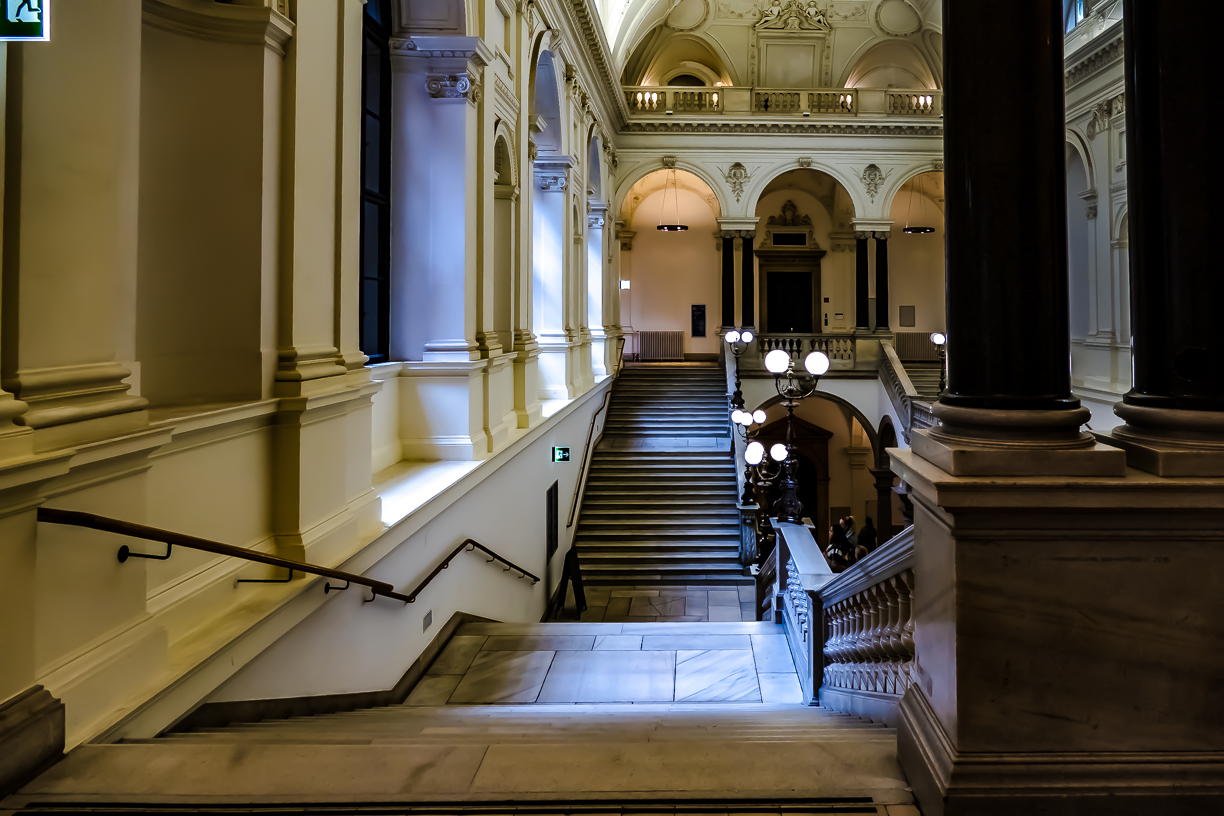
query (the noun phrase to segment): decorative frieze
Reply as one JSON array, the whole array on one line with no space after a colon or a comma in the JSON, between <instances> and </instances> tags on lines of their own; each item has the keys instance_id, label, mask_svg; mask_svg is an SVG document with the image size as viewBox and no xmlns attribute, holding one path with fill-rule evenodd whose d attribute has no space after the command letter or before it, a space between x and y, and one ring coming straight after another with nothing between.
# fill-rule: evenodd
<instances>
[{"instance_id":1,"label":"decorative frieze","mask_svg":"<svg viewBox=\"0 0 1224 816\"><path fill-rule=\"evenodd\" d=\"M568 182L566 174L562 173L541 173L536 176L539 190L546 192L560 192L565 190Z\"/></svg>"},{"instance_id":2,"label":"decorative frieze","mask_svg":"<svg viewBox=\"0 0 1224 816\"><path fill-rule=\"evenodd\" d=\"M465 72L454 74L428 74L426 81L426 89L432 99L454 99L463 98L474 103L479 101L480 95L479 86L474 83L470 75Z\"/></svg>"}]
</instances>

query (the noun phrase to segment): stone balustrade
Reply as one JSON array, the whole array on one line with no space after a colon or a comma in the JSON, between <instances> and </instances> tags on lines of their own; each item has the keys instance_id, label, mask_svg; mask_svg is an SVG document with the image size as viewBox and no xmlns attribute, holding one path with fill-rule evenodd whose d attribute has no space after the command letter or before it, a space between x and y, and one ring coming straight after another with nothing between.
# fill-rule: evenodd
<instances>
[{"instance_id":1,"label":"stone balustrade","mask_svg":"<svg viewBox=\"0 0 1224 816\"><path fill-rule=\"evenodd\" d=\"M924 89L786 88L720 86L623 86L624 97L631 116L660 116L677 113L695 114L745 114L776 115L937 117L942 114L942 93L936 90Z\"/></svg>"},{"instance_id":2,"label":"stone balustrade","mask_svg":"<svg viewBox=\"0 0 1224 816\"><path fill-rule=\"evenodd\" d=\"M823 684L818 695L822 705L893 724L901 697L914 681L915 652L912 601L914 586L913 555L913 527L908 528L823 586L819 593L825 630Z\"/></svg>"},{"instance_id":3,"label":"stone balustrade","mask_svg":"<svg viewBox=\"0 0 1224 816\"><path fill-rule=\"evenodd\" d=\"M758 335L756 345L761 359L773 349L782 349L795 358L796 363L801 369L803 358L813 351L821 351L829 357L831 369L854 369L856 364L857 346L855 335L849 334L831 334L780 334Z\"/></svg>"}]
</instances>

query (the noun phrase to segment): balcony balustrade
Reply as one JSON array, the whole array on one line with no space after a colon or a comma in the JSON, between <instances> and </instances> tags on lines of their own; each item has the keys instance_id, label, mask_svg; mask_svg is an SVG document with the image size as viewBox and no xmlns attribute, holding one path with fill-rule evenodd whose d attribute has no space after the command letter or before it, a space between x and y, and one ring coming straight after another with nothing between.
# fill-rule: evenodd
<instances>
[{"instance_id":1,"label":"balcony balustrade","mask_svg":"<svg viewBox=\"0 0 1224 816\"><path fill-rule=\"evenodd\" d=\"M692 87L642 86L624 86L625 99L632 117L675 114L733 114L844 116L875 116L935 117L942 113L942 92L925 89L821 89L714 86Z\"/></svg>"}]
</instances>

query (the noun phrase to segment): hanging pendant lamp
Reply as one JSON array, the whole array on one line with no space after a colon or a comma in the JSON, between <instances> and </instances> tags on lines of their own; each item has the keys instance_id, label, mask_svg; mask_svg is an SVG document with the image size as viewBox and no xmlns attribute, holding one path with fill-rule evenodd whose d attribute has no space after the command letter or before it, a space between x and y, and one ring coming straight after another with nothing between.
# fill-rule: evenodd
<instances>
[{"instance_id":1,"label":"hanging pendant lamp","mask_svg":"<svg viewBox=\"0 0 1224 816\"><path fill-rule=\"evenodd\" d=\"M926 214L926 196L921 193L921 186L916 194L913 182L911 182L910 198L907 213L906 225L902 231L907 234L929 234L935 232L935 227L931 226L917 226L911 225L910 215L912 214L912 207L915 195L921 196L920 213L920 223L932 223L925 218ZM921 185L924 174L917 177L916 181Z\"/></svg>"},{"instance_id":2,"label":"hanging pendant lamp","mask_svg":"<svg viewBox=\"0 0 1224 816\"><path fill-rule=\"evenodd\" d=\"M669 181L664 187L662 204L660 214L660 223L656 226L657 231L670 232L679 232L689 230L688 226L680 223L678 195L678 185L675 168L671 168ZM674 202L674 222L669 224L663 223L668 189L668 183L670 184Z\"/></svg>"}]
</instances>

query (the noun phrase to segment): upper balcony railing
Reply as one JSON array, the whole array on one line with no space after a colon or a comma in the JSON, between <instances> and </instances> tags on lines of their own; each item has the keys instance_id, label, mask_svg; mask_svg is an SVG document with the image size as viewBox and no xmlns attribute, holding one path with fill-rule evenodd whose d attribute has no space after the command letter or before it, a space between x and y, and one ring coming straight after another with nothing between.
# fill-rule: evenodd
<instances>
[{"instance_id":1,"label":"upper balcony railing","mask_svg":"<svg viewBox=\"0 0 1224 816\"><path fill-rule=\"evenodd\" d=\"M938 116L942 114L942 95L941 91L897 89L813 89L719 86L694 87L624 86L624 93L631 115L708 114L755 114L845 116Z\"/></svg>"}]
</instances>

